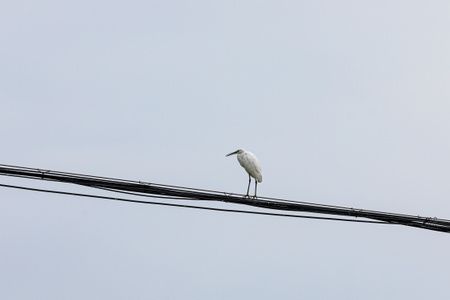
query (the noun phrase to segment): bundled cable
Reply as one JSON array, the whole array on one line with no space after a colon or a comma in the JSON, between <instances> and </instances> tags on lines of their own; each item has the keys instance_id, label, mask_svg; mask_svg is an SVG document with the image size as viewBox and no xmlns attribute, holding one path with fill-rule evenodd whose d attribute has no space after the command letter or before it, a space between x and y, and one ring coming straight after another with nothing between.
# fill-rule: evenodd
<instances>
[{"instance_id":1,"label":"bundled cable","mask_svg":"<svg viewBox=\"0 0 450 300\"><path fill-rule=\"evenodd\" d=\"M264 197L250 198L237 194L231 194L222 192L159 184L87 175L29 168L16 166L0 165L0 175L68 183L106 190L142 196L148 196L158 198L166 198L178 200L190 200L217 201L244 205L266 209L282 211L297 212L303 212L339 216L365 218L365 219L374 220L378 223L397 224L444 232L450 232L450 220L442 219L391 213L320 204ZM334 219L332 218L321 218L324 219ZM272 213L262 213L275 215ZM350 219L340 219L345 221Z\"/></svg>"}]
</instances>

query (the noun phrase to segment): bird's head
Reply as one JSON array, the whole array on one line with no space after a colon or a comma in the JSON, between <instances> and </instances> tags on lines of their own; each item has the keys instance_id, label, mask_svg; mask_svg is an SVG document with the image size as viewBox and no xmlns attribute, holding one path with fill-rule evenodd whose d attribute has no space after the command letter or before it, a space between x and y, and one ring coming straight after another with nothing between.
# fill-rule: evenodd
<instances>
[{"instance_id":1,"label":"bird's head","mask_svg":"<svg viewBox=\"0 0 450 300\"><path fill-rule=\"evenodd\" d=\"M245 152L245 150L243 149L239 149L235 151L226 155L226 156L230 156L236 154L241 154Z\"/></svg>"}]
</instances>

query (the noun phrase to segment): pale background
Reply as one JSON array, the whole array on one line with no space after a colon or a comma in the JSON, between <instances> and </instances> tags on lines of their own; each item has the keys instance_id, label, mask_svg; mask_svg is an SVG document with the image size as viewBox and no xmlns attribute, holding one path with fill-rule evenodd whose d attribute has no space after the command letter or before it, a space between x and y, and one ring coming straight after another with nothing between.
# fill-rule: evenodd
<instances>
[{"instance_id":1,"label":"pale background","mask_svg":"<svg viewBox=\"0 0 450 300\"><path fill-rule=\"evenodd\" d=\"M235 159L224 155L241 147L254 152L261 161L264 180L258 187L259 195L433 217L450 218L450 86L450 1L83 1L3 1L0 5L0 136L2 141L0 163L241 193L246 191L247 175ZM449 276L449 234L406 227L256 216L133 204L38 193L0 188L0 299L448 299L450 292ZM92 192L81 188L0 176L0 183Z\"/></svg>"}]
</instances>

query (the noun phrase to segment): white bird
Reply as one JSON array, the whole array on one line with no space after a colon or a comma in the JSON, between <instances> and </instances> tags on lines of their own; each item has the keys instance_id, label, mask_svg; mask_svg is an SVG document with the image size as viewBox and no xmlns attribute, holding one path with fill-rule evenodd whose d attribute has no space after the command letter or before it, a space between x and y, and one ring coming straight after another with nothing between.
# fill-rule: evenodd
<instances>
[{"instance_id":1,"label":"white bird","mask_svg":"<svg viewBox=\"0 0 450 300\"><path fill-rule=\"evenodd\" d=\"M236 151L228 154L226 156L237 154L237 158L241 166L246 170L249 175L249 182L246 196L249 197L249 190L251 182L251 177L255 178L255 193L254 198L256 198L257 187L257 183L262 181L262 175L261 166L259 161L256 156L252 153L243 149L240 149Z\"/></svg>"}]
</instances>

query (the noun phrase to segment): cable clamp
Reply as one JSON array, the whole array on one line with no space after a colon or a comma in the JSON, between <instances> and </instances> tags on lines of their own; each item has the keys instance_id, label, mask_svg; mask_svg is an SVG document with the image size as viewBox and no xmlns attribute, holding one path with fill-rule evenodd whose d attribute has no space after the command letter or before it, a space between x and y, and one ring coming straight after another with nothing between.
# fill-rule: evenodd
<instances>
[{"instance_id":1,"label":"cable clamp","mask_svg":"<svg viewBox=\"0 0 450 300\"><path fill-rule=\"evenodd\" d=\"M44 170L38 169L39 174L40 172L41 178L42 179L44 179L45 173L49 173L51 171L47 170Z\"/></svg>"},{"instance_id":2,"label":"cable clamp","mask_svg":"<svg viewBox=\"0 0 450 300\"><path fill-rule=\"evenodd\" d=\"M233 194L224 192L223 193L226 198L226 200L222 201L226 203L230 201L227 201L231 198L229 197Z\"/></svg>"}]
</instances>

